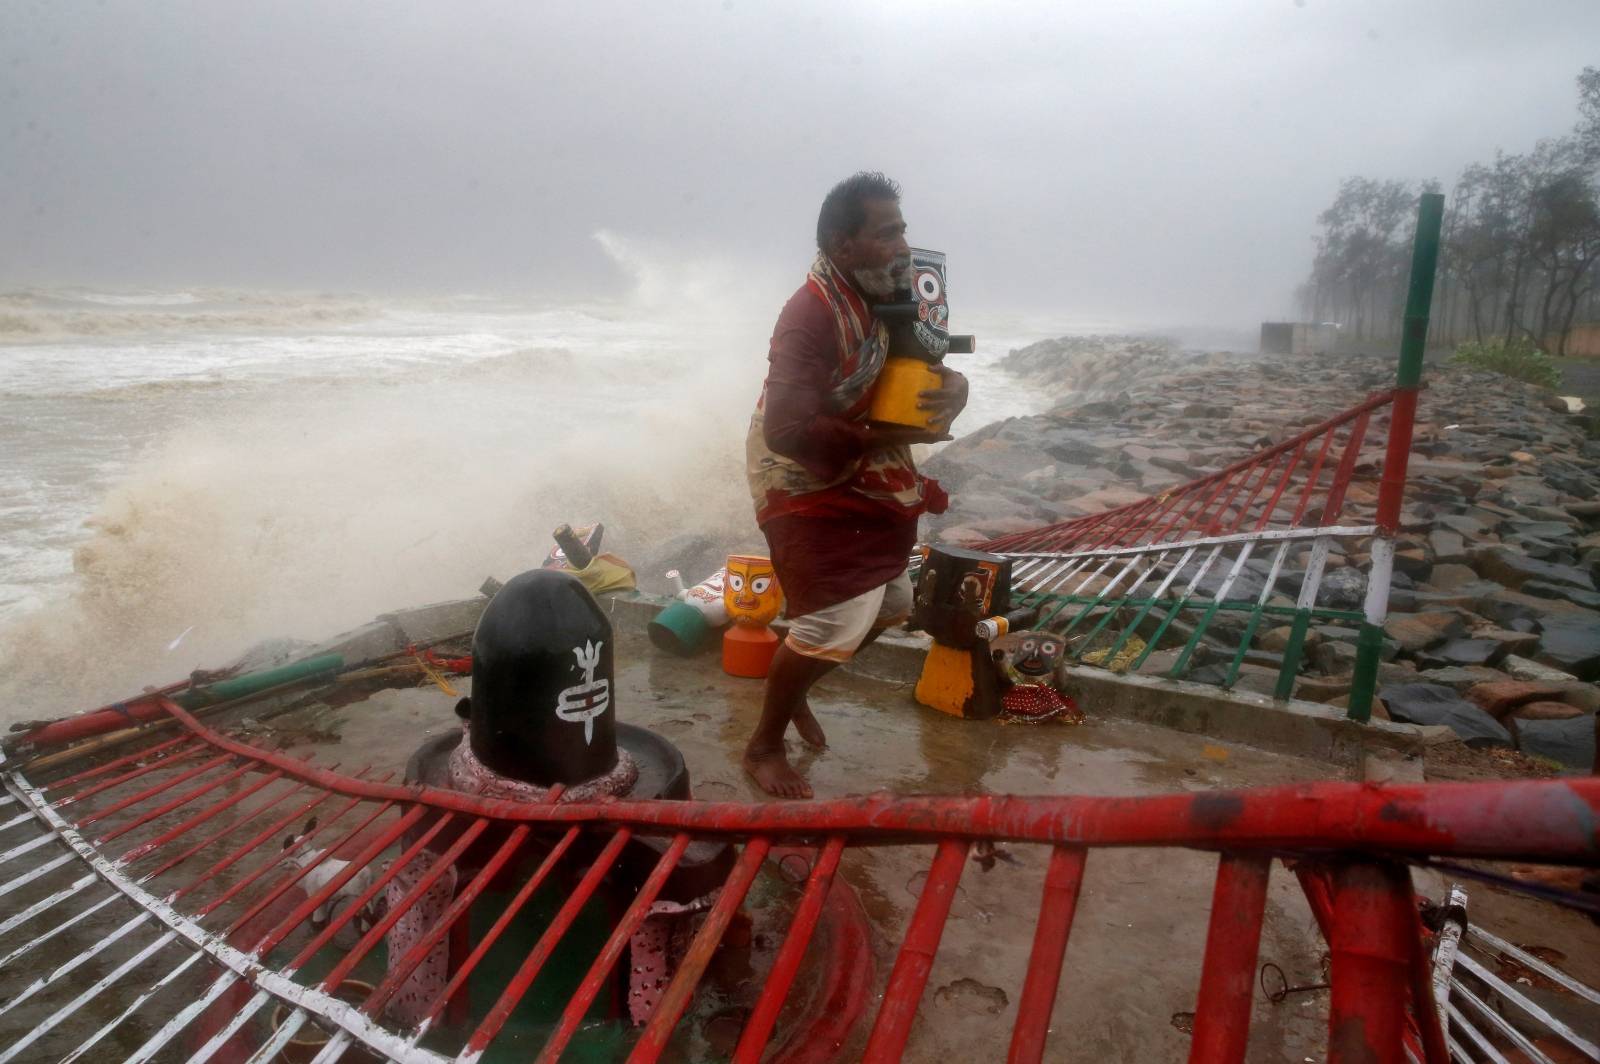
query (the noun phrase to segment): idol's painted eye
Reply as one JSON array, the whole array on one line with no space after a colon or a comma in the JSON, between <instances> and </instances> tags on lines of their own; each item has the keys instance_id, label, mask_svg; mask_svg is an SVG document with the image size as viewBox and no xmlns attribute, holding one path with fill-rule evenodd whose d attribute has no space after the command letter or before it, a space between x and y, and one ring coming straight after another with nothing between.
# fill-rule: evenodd
<instances>
[{"instance_id":1,"label":"idol's painted eye","mask_svg":"<svg viewBox=\"0 0 1600 1064\"><path fill-rule=\"evenodd\" d=\"M750 585L751 591L755 594L759 595L764 593L771 587L772 581L772 577L759 577L752 580Z\"/></svg>"},{"instance_id":2,"label":"idol's painted eye","mask_svg":"<svg viewBox=\"0 0 1600 1064\"><path fill-rule=\"evenodd\" d=\"M915 289L919 299L928 302L936 302L943 296L943 286L937 273L929 270L920 272L915 279Z\"/></svg>"},{"instance_id":3,"label":"idol's painted eye","mask_svg":"<svg viewBox=\"0 0 1600 1064\"><path fill-rule=\"evenodd\" d=\"M1032 655L1037 646L1033 640L1027 640L1022 645L1022 650L1025 655Z\"/></svg>"},{"instance_id":4,"label":"idol's painted eye","mask_svg":"<svg viewBox=\"0 0 1600 1064\"><path fill-rule=\"evenodd\" d=\"M745 582L744 575L730 572L727 577L729 586L735 592L741 592L744 588Z\"/></svg>"},{"instance_id":5,"label":"idol's painted eye","mask_svg":"<svg viewBox=\"0 0 1600 1064\"><path fill-rule=\"evenodd\" d=\"M1043 655L1047 656L1054 655L1059 649L1059 645L1051 641L1046 641L1041 645L1040 650Z\"/></svg>"}]
</instances>

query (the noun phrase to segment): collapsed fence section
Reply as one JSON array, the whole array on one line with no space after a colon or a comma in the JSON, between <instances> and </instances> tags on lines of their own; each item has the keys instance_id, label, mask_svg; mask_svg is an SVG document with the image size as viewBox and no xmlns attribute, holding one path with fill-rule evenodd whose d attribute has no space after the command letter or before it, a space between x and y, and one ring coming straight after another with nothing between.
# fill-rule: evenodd
<instances>
[{"instance_id":1,"label":"collapsed fence section","mask_svg":"<svg viewBox=\"0 0 1600 1064\"><path fill-rule=\"evenodd\" d=\"M1374 415L1390 406L1393 393L1384 393L1220 471L1125 507L986 542L982 548L1013 559L1013 604L1039 610L1035 627L1056 631L1069 641L1068 659L1130 671L1143 670L1162 649L1170 652L1159 659L1167 676L1180 679L1226 639L1237 640L1224 664L1221 686L1232 689L1245 662L1277 667L1276 698L1291 695L1312 623L1358 625L1364 614L1327 604L1323 582L1330 552L1357 553L1378 531L1376 524L1343 524L1345 507ZM1252 647L1257 633L1273 623L1291 627L1281 651L1261 652Z\"/></svg>"},{"instance_id":2,"label":"collapsed fence section","mask_svg":"<svg viewBox=\"0 0 1600 1064\"><path fill-rule=\"evenodd\" d=\"M117 1043L135 1059L266 1060L317 1029L317 1061L332 1061L353 1046L405 1062L479 1061L506 1047L547 1062L578 1054L592 1004L609 993L626 945L692 847L711 843L736 849L678 962L637 1032L611 1048L614 1057L653 1062L669 1052L720 948L769 860L786 846L804 852L795 901L774 960L745 1017L732 1060L828 1060L850 1048L869 1061L900 1060L912 1035L957 889L970 862L997 843L1044 846L1049 855L1007 1059L1043 1059L1084 872L1096 847L1185 847L1219 853L1190 1060L1244 1059L1268 872L1274 860L1292 860L1333 952L1330 1060L1445 1060L1430 980L1436 934L1419 928L1407 864L1447 858L1595 863L1600 850L1600 779L1396 788L1327 783L1249 791L1107 799L1073 797L869 798L753 805L675 801L540 804L495 800L322 768L228 738L169 702L162 705L181 732L90 767L31 780L25 765L7 769L0 818L0 895L21 903L0 924L0 968L20 989L0 1005L0 1060L37 1059L44 1044L69 1061ZM803 963L836 964L837 938L821 942L854 850L890 846L923 852L927 871L875 1013L852 1043L850 1007L782 1032L776 1025ZM510 1019L555 961L576 948L583 974L548 1025L512 1034ZM630 841L659 841L634 894L580 944L588 902L614 878ZM537 932L500 971L489 1008L468 1015L461 996L519 914L540 911ZM451 967L397 1020L393 1005L436 947L453 943ZM847 971L833 1000L865 1005L871 980ZM431 903L435 916L398 949L395 926ZM376 976L351 979L381 948L390 951ZM525 870L506 891L499 872L514 865Z\"/></svg>"},{"instance_id":3,"label":"collapsed fence section","mask_svg":"<svg viewBox=\"0 0 1600 1064\"><path fill-rule=\"evenodd\" d=\"M1439 239L1443 197L1431 194L1421 197L1397 386L1215 472L1128 505L982 543L979 548L1013 559L1013 604L1039 610L1034 627L1056 632L1068 640L1068 659L1134 672L1159 659L1167 677L1187 676L1201 653L1221 653L1210 681L1231 690L1247 663L1276 668L1275 699L1291 697L1313 623L1356 627L1355 653L1347 665L1351 670L1349 715L1363 721L1370 718L1410 449ZM1345 560L1366 560L1365 587L1326 594L1329 555L1337 549ZM1268 620L1288 628L1274 649L1252 645ZM1347 519L1353 490L1360 492L1367 521ZM1381 480L1375 456L1382 447Z\"/></svg>"}]
</instances>

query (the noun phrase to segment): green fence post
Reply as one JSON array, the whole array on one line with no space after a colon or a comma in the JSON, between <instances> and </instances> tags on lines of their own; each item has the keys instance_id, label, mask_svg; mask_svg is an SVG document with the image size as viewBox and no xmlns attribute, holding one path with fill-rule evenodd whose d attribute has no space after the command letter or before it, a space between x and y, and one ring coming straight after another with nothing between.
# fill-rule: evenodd
<instances>
[{"instance_id":1,"label":"green fence post","mask_svg":"<svg viewBox=\"0 0 1600 1064\"><path fill-rule=\"evenodd\" d=\"M1349 702L1348 718L1362 722L1369 721L1387 613L1394 555L1413 431L1438 257L1444 200L1440 193L1422 194L1418 213L1400 355L1386 455L1384 463L1376 519L1378 529L1372 545L1372 560Z\"/></svg>"}]
</instances>

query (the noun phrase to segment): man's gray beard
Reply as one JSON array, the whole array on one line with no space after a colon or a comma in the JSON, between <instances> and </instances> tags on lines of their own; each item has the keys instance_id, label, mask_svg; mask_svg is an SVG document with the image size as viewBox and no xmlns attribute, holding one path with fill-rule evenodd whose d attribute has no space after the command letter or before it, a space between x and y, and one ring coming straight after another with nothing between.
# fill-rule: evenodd
<instances>
[{"instance_id":1,"label":"man's gray beard","mask_svg":"<svg viewBox=\"0 0 1600 1064\"><path fill-rule=\"evenodd\" d=\"M865 294L880 299L886 299L907 287L910 270L909 259L904 258L893 261L885 266L867 269L858 269L852 272L852 277Z\"/></svg>"}]
</instances>

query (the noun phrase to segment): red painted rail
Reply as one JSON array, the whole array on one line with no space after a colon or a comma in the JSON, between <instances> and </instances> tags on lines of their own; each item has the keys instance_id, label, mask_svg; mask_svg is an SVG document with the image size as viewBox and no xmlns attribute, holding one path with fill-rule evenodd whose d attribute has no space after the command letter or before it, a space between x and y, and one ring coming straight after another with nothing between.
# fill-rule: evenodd
<instances>
[{"instance_id":1,"label":"red painted rail","mask_svg":"<svg viewBox=\"0 0 1600 1064\"><path fill-rule=\"evenodd\" d=\"M509 821L691 831L700 835L800 837L845 832L858 844L940 836L1104 846L1193 846L1219 849L1253 847L1270 852L1301 849L1382 851L1398 855L1471 857L1582 863L1600 861L1600 778L1401 786L1319 782L1280 787L1129 798L983 796L945 798L874 795L830 801L747 803L611 801L550 806L483 798L436 788L356 779L224 737L173 705L169 711L215 747L249 757L333 793L368 800L423 803L433 808Z\"/></svg>"},{"instance_id":2,"label":"red painted rail","mask_svg":"<svg viewBox=\"0 0 1600 1064\"><path fill-rule=\"evenodd\" d=\"M981 545L984 550L999 552L1082 551L1150 543L1180 542L1190 535L1204 536L1239 530L1250 517L1259 531L1271 525L1282 497L1294 481L1303 478L1296 509L1280 524L1297 528L1312 514L1311 526L1335 525L1371 417L1394 401L1395 392L1385 390L1272 446L1255 451L1223 468L1122 507L992 539ZM1346 468L1336 470L1332 480L1322 479L1328 456L1337 449ZM1310 472L1301 472L1301 460L1308 446L1318 447ZM1271 496L1258 504L1259 496L1271 477L1277 478ZM1258 477L1241 505L1239 492L1250 477ZM1313 515L1311 505L1320 494L1324 501Z\"/></svg>"},{"instance_id":3,"label":"red painted rail","mask_svg":"<svg viewBox=\"0 0 1600 1064\"><path fill-rule=\"evenodd\" d=\"M1227 689L1238 683L1253 640L1264 623L1289 624L1293 633L1281 654L1274 694L1279 700L1291 697L1304 656L1306 633L1313 618L1345 624L1386 613L1388 571L1375 572L1362 613L1320 605L1326 556L1336 542L1348 553L1379 529L1376 524L1344 523L1346 504L1359 481L1372 480L1355 520L1372 522L1377 485L1363 459L1369 430L1388 414L1397 392L1379 393L1282 441L1249 454L1223 468L1117 508L995 538L971 545L1012 559L1011 606L1038 611L1032 626L1050 630L1067 641L1067 661L1141 671L1158 649L1182 649L1165 671L1170 679L1184 679L1203 640L1222 650L1234 639L1227 626L1217 623L1220 610L1242 614L1246 622L1220 683ZM1297 600L1294 606L1269 601L1275 590ZM1364 664L1362 684L1375 672L1375 663ZM1138 635L1140 641L1125 658L1120 654Z\"/></svg>"},{"instance_id":4,"label":"red painted rail","mask_svg":"<svg viewBox=\"0 0 1600 1064\"><path fill-rule=\"evenodd\" d=\"M719 839L741 845L741 853L630 1054L640 1062L669 1056L723 939L767 859L806 857L793 915L733 1052L736 1061L820 1062L849 1056L889 1062L915 1052L923 999L973 843L1046 845L1051 851L1006 1059L1017 1064L1044 1059L1066 964L1074 915L1091 849L1106 847L1190 847L1219 853L1190 1059L1205 1064L1242 1060L1247 1047L1268 873L1274 859L1291 858L1331 950L1332 984L1328 1060L1445 1060L1445 1041L1428 989L1429 948L1418 922L1406 863L1442 857L1600 865L1600 778L1419 786L1317 783L1254 790L1136 797L898 797L882 794L832 801L749 804L692 802L521 803L343 774L230 738L168 702L163 708L185 735L19 795L56 816L63 839L89 824L103 831L96 845L127 836L103 875L135 886L163 876L163 898L259 958L282 944L294 947L282 973L297 972L388 888L390 905L292 1006L346 1040L364 1040L395 1060L437 1063L436 1040L453 1031L463 1062L492 1047L637 836L668 836L669 843L625 902L554 1027L527 1054L551 1062L576 1049L590 1007L613 983L628 943L693 841ZM871 1018L871 967L827 970L806 1023L779 1025L803 964L866 955L864 936L840 918L843 881L853 849L913 845L929 852L928 874ZM475 843L488 844L488 855L459 880L437 923L395 958L385 979L345 1014L326 1005L335 989ZM459 1015L465 982L542 885L565 883L558 910L486 1013L469 1024ZM429 951L448 944L452 974L416 1014L427 1017L411 1033L384 1033L385 1010ZM540 858L476 946L462 938L466 914L496 876L530 853ZM193 1024L201 1037L245 1039L249 1009L227 995L224 975L206 1000L235 1011ZM319 927L310 921L343 895L352 903ZM276 1027L280 1042L308 1019ZM148 865L137 881L116 878Z\"/></svg>"}]
</instances>

